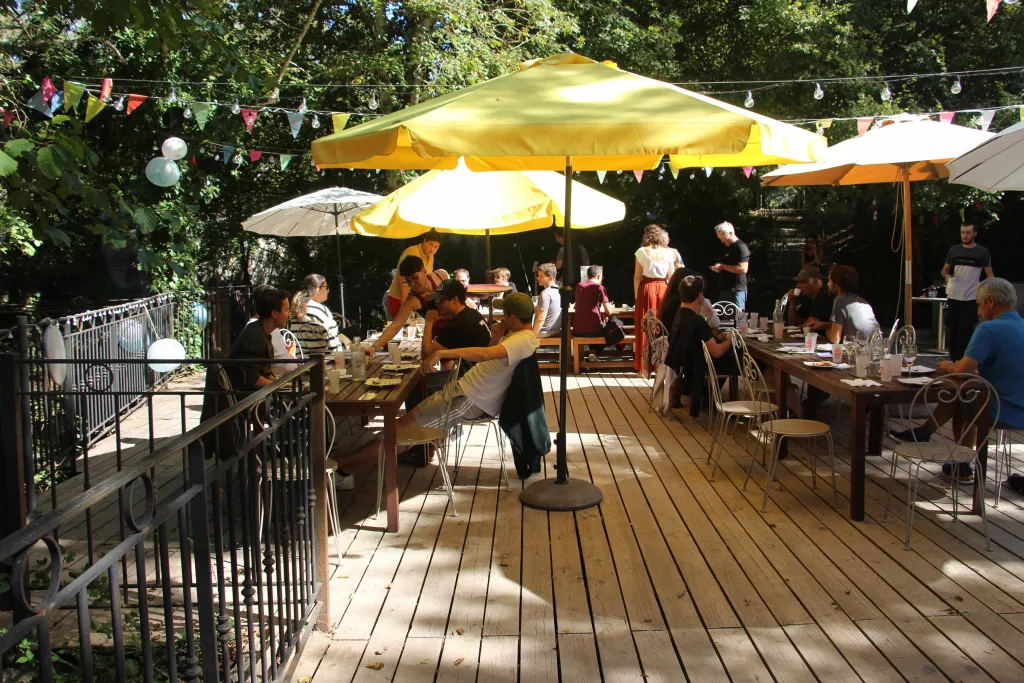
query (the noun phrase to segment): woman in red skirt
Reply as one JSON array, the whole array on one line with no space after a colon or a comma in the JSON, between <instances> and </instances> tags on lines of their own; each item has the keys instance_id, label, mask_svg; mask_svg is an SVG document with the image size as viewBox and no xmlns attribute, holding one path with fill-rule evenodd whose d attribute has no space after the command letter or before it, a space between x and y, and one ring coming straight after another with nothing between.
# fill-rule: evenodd
<instances>
[{"instance_id":1,"label":"woman in red skirt","mask_svg":"<svg viewBox=\"0 0 1024 683\"><path fill-rule=\"evenodd\" d=\"M635 303L634 323L635 327L634 360L634 369L644 377L648 377L652 369L646 366L644 350L646 343L644 337L643 320L648 310L658 311L667 290L667 281L671 276L676 267L675 251L668 248L668 234L659 225L651 224L645 228L641 246L635 253L634 285Z\"/></svg>"}]
</instances>

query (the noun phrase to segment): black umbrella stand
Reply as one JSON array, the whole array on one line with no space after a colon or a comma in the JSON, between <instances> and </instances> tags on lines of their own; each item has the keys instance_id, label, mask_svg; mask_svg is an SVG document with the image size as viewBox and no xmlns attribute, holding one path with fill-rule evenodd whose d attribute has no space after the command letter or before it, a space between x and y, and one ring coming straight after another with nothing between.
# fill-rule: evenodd
<instances>
[{"instance_id":1,"label":"black umbrella stand","mask_svg":"<svg viewBox=\"0 0 1024 683\"><path fill-rule=\"evenodd\" d=\"M600 504L603 498L601 490L590 481L569 478L566 455L567 378L569 361L569 309L578 275L571 242L571 212L572 164L571 157L567 156L565 172L565 210L564 241L565 267L560 296L562 316L562 325L560 347L560 393L559 397L558 432L556 441L557 465L557 477L541 479L526 487L520 494L522 504L532 508L550 511L571 511L589 508Z\"/></svg>"}]
</instances>

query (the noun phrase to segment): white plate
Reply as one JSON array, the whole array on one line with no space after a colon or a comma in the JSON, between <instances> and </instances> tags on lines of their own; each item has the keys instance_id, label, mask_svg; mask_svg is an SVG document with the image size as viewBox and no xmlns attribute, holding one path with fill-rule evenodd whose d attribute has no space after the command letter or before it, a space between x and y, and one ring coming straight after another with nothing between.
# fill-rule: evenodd
<instances>
[{"instance_id":1,"label":"white plate","mask_svg":"<svg viewBox=\"0 0 1024 683\"><path fill-rule=\"evenodd\" d=\"M365 381L366 386L375 387L383 387L396 386L400 384L402 380L398 378L372 378Z\"/></svg>"},{"instance_id":2,"label":"white plate","mask_svg":"<svg viewBox=\"0 0 1024 683\"><path fill-rule=\"evenodd\" d=\"M935 371L935 369L930 367L922 366L914 366L908 371L912 374L927 374Z\"/></svg>"},{"instance_id":3,"label":"white plate","mask_svg":"<svg viewBox=\"0 0 1024 683\"><path fill-rule=\"evenodd\" d=\"M838 365L831 361L806 361L803 363L807 366L816 368L821 369L834 369Z\"/></svg>"}]
</instances>

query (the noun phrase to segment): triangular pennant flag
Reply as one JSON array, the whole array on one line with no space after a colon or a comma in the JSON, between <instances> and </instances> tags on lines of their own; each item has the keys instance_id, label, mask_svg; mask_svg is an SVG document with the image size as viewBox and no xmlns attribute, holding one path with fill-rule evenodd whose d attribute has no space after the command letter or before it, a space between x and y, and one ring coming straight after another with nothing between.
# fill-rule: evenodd
<instances>
[{"instance_id":1,"label":"triangular pennant flag","mask_svg":"<svg viewBox=\"0 0 1024 683\"><path fill-rule=\"evenodd\" d=\"M634 170L634 174L638 183L642 182L643 172L643 170Z\"/></svg>"},{"instance_id":2,"label":"triangular pennant flag","mask_svg":"<svg viewBox=\"0 0 1024 683\"><path fill-rule=\"evenodd\" d=\"M256 162L262 157L262 152L257 150L251 150L249 154L250 159L252 162Z\"/></svg>"},{"instance_id":3,"label":"triangular pennant flag","mask_svg":"<svg viewBox=\"0 0 1024 683\"><path fill-rule=\"evenodd\" d=\"M746 177L749 178L754 167L752 166L743 166L743 171Z\"/></svg>"},{"instance_id":4,"label":"triangular pennant flag","mask_svg":"<svg viewBox=\"0 0 1024 683\"><path fill-rule=\"evenodd\" d=\"M66 80L64 82L64 111L68 111L72 109L76 109L85 91L85 87L81 84Z\"/></svg>"},{"instance_id":5,"label":"triangular pennant flag","mask_svg":"<svg viewBox=\"0 0 1024 683\"><path fill-rule=\"evenodd\" d=\"M87 106L85 118L86 123L90 122L97 115L107 106L105 102L89 93L87 101Z\"/></svg>"},{"instance_id":6,"label":"triangular pennant flag","mask_svg":"<svg viewBox=\"0 0 1024 683\"><path fill-rule=\"evenodd\" d=\"M287 168L293 157L293 155L289 154L281 154L279 158L281 171Z\"/></svg>"},{"instance_id":7,"label":"triangular pennant flag","mask_svg":"<svg viewBox=\"0 0 1024 683\"><path fill-rule=\"evenodd\" d=\"M131 115L147 98L147 96L139 94L129 94L126 109L126 114Z\"/></svg>"},{"instance_id":8,"label":"triangular pennant flag","mask_svg":"<svg viewBox=\"0 0 1024 683\"><path fill-rule=\"evenodd\" d=\"M981 112L980 120L980 124L981 130L987 132L993 120L994 116L996 112L992 110Z\"/></svg>"},{"instance_id":9,"label":"triangular pennant flag","mask_svg":"<svg viewBox=\"0 0 1024 683\"><path fill-rule=\"evenodd\" d=\"M678 178L679 169L670 164L669 165L670 172L674 180Z\"/></svg>"},{"instance_id":10,"label":"triangular pennant flag","mask_svg":"<svg viewBox=\"0 0 1024 683\"><path fill-rule=\"evenodd\" d=\"M990 22L996 13L1001 3L1001 0L986 0L987 4L987 21Z\"/></svg>"},{"instance_id":11,"label":"triangular pennant flag","mask_svg":"<svg viewBox=\"0 0 1024 683\"><path fill-rule=\"evenodd\" d=\"M4 110L0 107L0 125L6 128L10 126L13 120L14 116L14 112L9 112Z\"/></svg>"},{"instance_id":12,"label":"triangular pennant flag","mask_svg":"<svg viewBox=\"0 0 1024 683\"><path fill-rule=\"evenodd\" d=\"M52 96L50 100L49 109L51 116L59 110L63 104L64 100L64 95L63 91L56 91Z\"/></svg>"},{"instance_id":13,"label":"triangular pennant flag","mask_svg":"<svg viewBox=\"0 0 1024 683\"><path fill-rule=\"evenodd\" d=\"M113 82L111 78L104 78L102 83L100 97L101 100L106 101L110 98Z\"/></svg>"},{"instance_id":14,"label":"triangular pennant flag","mask_svg":"<svg viewBox=\"0 0 1024 683\"><path fill-rule=\"evenodd\" d=\"M48 104L49 104L52 97L56 92L56 88L49 77L44 77L42 82L41 89L43 96L43 101Z\"/></svg>"},{"instance_id":15,"label":"triangular pennant flag","mask_svg":"<svg viewBox=\"0 0 1024 683\"><path fill-rule=\"evenodd\" d=\"M211 105L200 103L194 103L191 107L197 124L201 130L204 130L212 109Z\"/></svg>"},{"instance_id":16,"label":"triangular pennant flag","mask_svg":"<svg viewBox=\"0 0 1024 683\"><path fill-rule=\"evenodd\" d=\"M40 88L27 102L28 105L47 116L52 118L52 113L48 105L44 102L42 90Z\"/></svg>"},{"instance_id":17,"label":"triangular pennant flag","mask_svg":"<svg viewBox=\"0 0 1024 683\"><path fill-rule=\"evenodd\" d=\"M864 135L869 129L874 119L871 115L866 117L857 117L857 123L858 135Z\"/></svg>"},{"instance_id":18,"label":"triangular pennant flag","mask_svg":"<svg viewBox=\"0 0 1024 683\"><path fill-rule=\"evenodd\" d=\"M1019 107L1019 117L1021 121L1024 121L1024 106L1020 106L1022 107Z\"/></svg>"},{"instance_id":19,"label":"triangular pennant flag","mask_svg":"<svg viewBox=\"0 0 1024 683\"><path fill-rule=\"evenodd\" d=\"M241 114L247 130L251 132L255 121L258 114L258 110L253 109L241 108Z\"/></svg>"},{"instance_id":20,"label":"triangular pennant flag","mask_svg":"<svg viewBox=\"0 0 1024 683\"><path fill-rule=\"evenodd\" d=\"M293 138L297 138L303 124L304 119L304 115L296 112L287 112L287 117Z\"/></svg>"},{"instance_id":21,"label":"triangular pennant flag","mask_svg":"<svg viewBox=\"0 0 1024 683\"><path fill-rule=\"evenodd\" d=\"M189 160L189 164L194 167L198 167L198 162L196 157L195 154L191 154Z\"/></svg>"},{"instance_id":22,"label":"triangular pennant flag","mask_svg":"<svg viewBox=\"0 0 1024 683\"><path fill-rule=\"evenodd\" d=\"M334 132L341 132L345 127L350 117L350 114L341 113L341 114L335 113L337 114L332 114L332 117Z\"/></svg>"},{"instance_id":23,"label":"triangular pennant flag","mask_svg":"<svg viewBox=\"0 0 1024 683\"><path fill-rule=\"evenodd\" d=\"M913 10L916 6L918 0L907 0L907 10L908 14L913 11Z\"/></svg>"},{"instance_id":24,"label":"triangular pennant flag","mask_svg":"<svg viewBox=\"0 0 1024 683\"><path fill-rule=\"evenodd\" d=\"M829 129L833 123L833 119L822 119L815 122L816 126L822 129Z\"/></svg>"},{"instance_id":25,"label":"triangular pennant flag","mask_svg":"<svg viewBox=\"0 0 1024 683\"><path fill-rule=\"evenodd\" d=\"M318 165L314 163L314 165L317 172L321 171L321 167Z\"/></svg>"},{"instance_id":26,"label":"triangular pennant flag","mask_svg":"<svg viewBox=\"0 0 1024 683\"><path fill-rule=\"evenodd\" d=\"M959 209L959 214L961 218L961 221L965 221L965 211L964 207Z\"/></svg>"},{"instance_id":27,"label":"triangular pennant flag","mask_svg":"<svg viewBox=\"0 0 1024 683\"><path fill-rule=\"evenodd\" d=\"M607 171L603 170L599 170L595 173L597 173L599 184L603 184Z\"/></svg>"},{"instance_id":28,"label":"triangular pennant flag","mask_svg":"<svg viewBox=\"0 0 1024 683\"><path fill-rule=\"evenodd\" d=\"M713 167L708 166L710 167L704 167L705 173L706 173L706 177L710 177L714 169L713 168Z\"/></svg>"},{"instance_id":29,"label":"triangular pennant flag","mask_svg":"<svg viewBox=\"0 0 1024 683\"><path fill-rule=\"evenodd\" d=\"M940 122L946 124L951 124L954 118L955 112L939 112L939 118Z\"/></svg>"},{"instance_id":30,"label":"triangular pennant flag","mask_svg":"<svg viewBox=\"0 0 1024 683\"><path fill-rule=\"evenodd\" d=\"M227 164L231 159L234 153L234 147L230 146L224 146L222 151L223 157L223 163Z\"/></svg>"}]
</instances>

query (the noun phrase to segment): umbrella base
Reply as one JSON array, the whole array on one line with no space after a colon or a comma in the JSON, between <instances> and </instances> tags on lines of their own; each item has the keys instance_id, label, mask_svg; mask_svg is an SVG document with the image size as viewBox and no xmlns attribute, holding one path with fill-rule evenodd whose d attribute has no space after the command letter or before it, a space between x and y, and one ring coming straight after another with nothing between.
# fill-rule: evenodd
<instances>
[{"instance_id":1,"label":"umbrella base","mask_svg":"<svg viewBox=\"0 0 1024 683\"><path fill-rule=\"evenodd\" d=\"M534 483L525 488L520 495L521 504L533 508L550 511L571 511L584 509L599 505L602 501L603 495L599 488L587 481L569 478L564 484L558 484L557 479L549 478Z\"/></svg>"}]
</instances>

